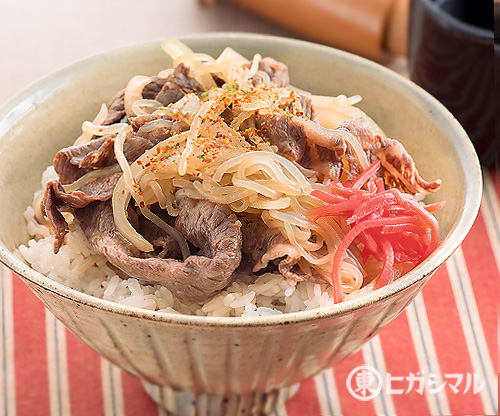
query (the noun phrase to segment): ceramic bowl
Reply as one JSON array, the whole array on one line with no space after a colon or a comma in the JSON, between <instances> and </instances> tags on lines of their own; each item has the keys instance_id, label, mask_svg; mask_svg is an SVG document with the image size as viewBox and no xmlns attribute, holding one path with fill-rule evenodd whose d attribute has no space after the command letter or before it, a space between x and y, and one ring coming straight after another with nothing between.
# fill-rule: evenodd
<instances>
[{"instance_id":1,"label":"ceramic bowl","mask_svg":"<svg viewBox=\"0 0 500 416\"><path fill-rule=\"evenodd\" d=\"M414 298L433 274L461 243L472 225L479 208L482 186L480 166L472 145L462 127L441 104L410 81L373 62L327 47L301 41L257 35L224 33L182 38L194 50L217 55L228 45L249 58L256 52L288 63L293 85L322 95L359 94L364 98L359 106L376 120L389 136L398 138L412 154L423 178L442 178L442 189L428 201L447 200L446 207L437 213L442 232L440 246L428 259L401 279L365 297L326 308L277 316L236 318L186 316L154 312L117 304L80 293L55 282L32 269L13 255L15 248L29 239L22 213L32 202L32 195L39 187L41 173L59 149L71 144L78 135L82 121L89 119L135 74L153 75L172 64L161 50L159 41L125 48L82 61L48 76L25 90L0 111L0 259L24 281L54 315L85 343L110 361L142 379L147 390L159 404L178 414L219 415L270 411L291 392L287 388L352 354L399 314Z\"/></svg>"}]
</instances>

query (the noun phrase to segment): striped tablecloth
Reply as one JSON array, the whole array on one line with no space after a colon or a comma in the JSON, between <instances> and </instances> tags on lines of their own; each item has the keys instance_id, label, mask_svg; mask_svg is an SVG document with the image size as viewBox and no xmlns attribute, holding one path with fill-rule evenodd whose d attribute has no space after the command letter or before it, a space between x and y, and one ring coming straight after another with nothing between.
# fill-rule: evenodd
<instances>
[{"instance_id":1,"label":"striped tablecloth","mask_svg":"<svg viewBox=\"0 0 500 416\"><path fill-rule=\"evenodd\" d=\"M280 416L325 415L469 415L498 414L497 359L497 306L499 298L500 242L500 171L485 172L485 189L480 213L470 233L460 248L433 277L423 291L403 313L360 351L343 362L302 383L297 393L275 414ZM57 415L165 415L145 393L139 380L102 359L65 329L15 275L0 265L0 415L10 416ZM372 400L362 400L371 395L370 384L362 385L368 373L381 375L382 387Z\"/></svg>"}]
</instances>

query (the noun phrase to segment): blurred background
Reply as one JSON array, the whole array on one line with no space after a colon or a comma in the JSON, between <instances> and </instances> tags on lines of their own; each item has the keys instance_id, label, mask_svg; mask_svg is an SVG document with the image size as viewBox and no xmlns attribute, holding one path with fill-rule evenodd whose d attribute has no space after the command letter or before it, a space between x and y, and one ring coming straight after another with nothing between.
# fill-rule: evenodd
<instances>
[{"instance_id":1,"label":"blurred background","mask_svg":"<svg viewBox=\"0 0 500 416\"><path fill-rule=\"evenodd\" d=\"M387 61L386 48L400 55L406 54L406 37L408 0L216 0L212 1L188 0L105 0L88 0L81 2L62 0L0 0L0 44L1 56L0 105L23 88L45 74L75 61L112 49L140 42L193 33L220 31L242 31L307 39L331 45L381 61Z\"/></svg>"}]
</instances>

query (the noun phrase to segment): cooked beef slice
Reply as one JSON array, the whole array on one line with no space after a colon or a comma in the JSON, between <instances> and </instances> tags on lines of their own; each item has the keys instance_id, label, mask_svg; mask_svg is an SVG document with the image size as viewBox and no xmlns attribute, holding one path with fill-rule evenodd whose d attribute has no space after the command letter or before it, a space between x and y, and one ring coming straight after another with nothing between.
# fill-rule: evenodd
<instances>
[{"instance_id":1,"label":"cooked beef slice","mask_svg":"<svg viewBox=\"0 0 500 416\"><path fill-rule=\"evenodd\" d=\"M277 262L279 272L288 279L299 281L312 281L321 283L325 283L324 279L319 275L312 273L305 274L298 266L296 266L301 257L298 251L278 229L268 227L259 217L254 215L240 214L238 217L242 224L242 233L243 237L242 252L248 262L251 266L253 272L257 272L267 267L269 262Z\"/></svg>"},{"instance_id":2,"label":"cooked beef slice","mask_svg":"<svg viewBox=\"0 0 500 416\"><path fill-rule=\"evenodd\" d=\"M57 182L55 181L50 181L46 186L43 200L44 210L52 230L55 236L55 239L53 249L54 253L58 253L64 243L65 237L68 231L68 224L59 209L57 194L59 191L57 184L51 182Z\"/></svg>"},{"instance_id":3,"label":"cooked beef slice","mask_svg":"<svg viewBox=\"0 0 500 416\"><path fill-rule=\"evenodd\" d=\"M343 139L339 136L329 136L319 129L319 124L301 117L287 115L284 111L274 115L263 115L257 114L255 118L255 126L260 135L271 144L277 146L279 153L296 161L306 168L314 169L333 180L338 180L340 176L342 167L341 157L345 153L346 145Z\"/></svg>"},{"instance_id":4,"label":"cooked beef slice","mask_svg":"<svg viewBox=\"0 0 500 416\"><path fill-rule=\"evenodd\" d=\"M312 103L312 99L308 96L303 94L299 94L299 99L302 110L302 115L309 119L313 121L316 121L316 115L313 104Z\"/></svg>"},{"instance_id":5,"label":"cooked beef slice","mask_svg":"<svg viewBox=\"0 0 500 416\"><path fill-rule=\"evenodd\" d=\"M184 303L200 302L206 300L227 286L234 271L240 263L242 239L240 222L227 206L213 203L207 200L195 200L184 197L180 203L180 212L175 221L175 228L191 243L200 249L203 254L190 256L183 261L170 258L166 259L157 257L141 258L140 253L125 240L115 229L111 206L110 202L95 202L83 209L75 211L75 215L94 250L106 256L109 262L128 276L137 278L144 282L163 285L173 292Z\"/></svg>"},{"instance_id":6,"label":"cooked beef slice","mask_svg":"<svg viewBox=\"0 0 500 416\"><path fill-rule=\"evenodd\" d=\"M146 84L142 92L142 95L144 99L156 99L156 97L161 90L165 84L167 80L167 78L161 78L156 76L152 76L148 84Z\"/></svg>"},{"instance_id":7,"label":"cooked beef slice","mask_svg":"<svg viewBox=\"0 0 500 416\"><path fill-rule=\"evenodd\" d=\"M59 177L57 181L51 181L46 185L43 203L47 217L55 234L54 252L58 252L63 243L68 227L61 212L70 208L82 208L94 201L105 201L111 198L113 190L121 174L113 174L109 176L100 178L82 186L79 190L67 194L62 186L73 182L95 169L101 168L115 164L116 160L114 156L114 136L108 136L88 141L83 144L63 149L56 154L53 164L55 170ZM124 154L128 161L134 161L146 150L150 148L158 141L159 137L152 135L141 136L132 131L127 137L124 143Z\"/></svg>"},{"instance_id":8,"label":"cooked beef slice","mask_svg":"<svg viewBox=\"0 0 500 416\"><path fill-rule=\"evenodd\" d=\"M161 91L158 95L156 99L162 103L165 106L178 101L182 98L183 98L185 94L182 90L174 88L165 88L165 89Z\"/></svg>"},{"instance_id":9,"label":"cooked beef slice","mask_svg":"<svg viewBox=\"0 0 500 416\"><path fill-rule=\"evenodd\" d=\"M285 114L273 115L262 115L257 112L255 119L255 125L259 133L272 145L277 146L279 154L290 156L296 161L300 162L305 154L307 146L307 137L303 128L300 124L288 118Z\"/></svg>"},{"instance_id":10,"label":"cooked beef slice","mask_svg":"<svg viewBox=\"0 0 500 416\"><path fill-rule=\"evenodd\" d=\"M119 122L126 115L124 102L125 88L117 93L108 106L108 112L107 116L102 125L110 125Z\"/></svg>"},{"instance_id":11,"label":"cooked beef slice","mask_svg":"<svg viewBox=\"0 0 500 416\"><path fill-rule=\"evenodd\" d=\"M114 138L108 136L93 140L80 145L67 147L59 151L54 157L53 164L55 170L59 177L62 184L68 184L75 181L95 167L104 167L115 163L113 147L114 143Z\"/></svg>"},{"instance_id":12,"label":"cooked beef slice","mask_svg":"<svg viewBox=\"0 0 500 416\"><path fill-rule=\"evenodd\" d=\"M273 116L256 114L255 119L255 126L264 139L277 146L279 153L296 161L303 166L318 171L333 180L339 180L341 173L345 172L350 180L355 178L364 170L351 148L346 143L344 139L333 131L329 132L322 128L316 123L303 117L289 116L284 111ZM363 117L347 120L338 127L354 136L360 144L369 163L379 159L383 168L382 175L387 186L395 187L404 192L427 194L435 191L440 187L441 181L428 182L421 178L410 155L396 139L383 138L379 135L373 135L369 122ZM343 155L349 164L350 172L344 171L342 160Z\"/></svg>"},{"instance_id":13,"label":"cooked beef slice","mask_svg":"<svg viewBox=\"0 0 500 416\"><path fill-rule=\"evenodd\" d=\"M133 131L137 131L143 126L148 123L152 121L157 120L161 117L157 116L154 116L150 114L144 114L139 116L131 117L129 120L130 125L133 130Z\"/></svg>"},{"instance_id":14,"label":"cooked beef slice","mask_svg":"<svg viewBox=\"0 0 500 416\"><path fill-rule=\"evenodd\" d=\"M141 127L149 122L162 119L162 116L155 116L147 114L129 118L129 121L132 128L136 135L148 139L152 144L156 144L162 141L167 139L172 136L172 129L165 127L158 127L153 130L146 132L140 130Z\"/></svg>"},{"instance_id":15,"label":"cooked beef slice","mask_svg":"<svg viewBox=\"0 0 500 416\"><path fill-rule=\"evenodd\" d=\"M174 70L172 75L166 78L162 78L155 76L151 77L151 81L144 87L142 94L144 99L155 99L166 105L177 101L189 92L203 92L200 84L193 78L189 77L189 68L183 64L179 64ZM126 115L124 102L125 92L125 88L116 94L108 106L108 114L102 125L110 125L121 121Z\"/></svg>"},{"instance_id":16,"label":"cooked beef slice","mask_svg":"<svg viewBox=\"0 0 500 416\"><path fill-rule=\"evenodd\" d=\"M114 144L115 136L105 136L85 143L80 145L72 146L62 149L55 155L53 163L54 168L62 184L68 184L72 183L87 173L96 168L100 168L112 165L116 162L114 151ZM152 147L156 143L157 137L152 135L144 136L133 133L128 134L123 147L125 157L130 162L135 160L148 149Z\"/></svg>"},{"instance_id":17,"label":"cooked beef slice","mask_svg":"<svg viewBox=\"0 0 500 416\"><path fill-rule=\"evenodd\" d=\"M188 67L181 63L175 67L173 73L168 77L166 79L165 83L160 91L156 96L155 99L160 102L165 106L178 101L186 94L195 92L196 93L203 92L203 88L201 86L195 79L190 76Z\"/></svg>"},{"instance_id":18,"label":"cooked beef slice","mask_svg":"<svg viewBox=\"0 0 500 416\"><path fill-rule=\"evenodd\" d=\"M371 127L367 119L363 117L356 117L358 118L349 119L340 124L339 129L343 129L350 133L355 137L356 137L361 146L365 150L370 150L374 143L374 137L372 132Z\"/></svg>"},{"instance_id":19,"label":"cooked beef slice","mask_svg":"<svg viewBox=\"0 0 500 416\"><path fill-rule=\"evenodd\" d=\"M284 63L276 61L276 60L270 57L264 57L259 63L258 70L266 73L269 77L272 83L281 86L285 87L289 85L289 78L288 67ZM257 74L252 78L252 83L254 86L262 83L263 79L261 75ZM251 63L245 65L250 69Z\"/></svg>"},{"instance_id":20,"label":"cooked beef slice","mask_svg":"<svg viewBox=\"0 0 500 416\"><path fill-rule=\"evenodd\" d=\"M105 201L111 198L113 193L114 188L119 179L122 174L115 174L108 177L100 178L83 186L78 190L68 193L65 192L59 180L52 180L48 182L46 186L43 200L44 210L50 225L55 234L54 251L56 254L64 243L64 238L68 230L68 226L61 212L69 208L80 209L85 207L95 201Z\"/></svg>"},{"instance_id":21,"label":"cooked beef slice","mask_svg":"<svg viewBox=\"0 0 500 416\"><path fill-rule=\"evenodd\" d=\"M427 194L437 191L441 185L441 180L426 182L419 174L413 160L409 154L404 148L401 143L393 139L384 139L379 136L376 136L377 143L375 144L373 152L379 158L384 169L384 180L387 185L391 187L395 187L404 192L414 194L418 193Z\"/></svg>"},{"instance_id":22,"label":"cooked beef slice","mask_svg":"<svg viewBox=\"0 0 500 416\"><path fill-rule=\"evenodd\" d=\"M379 158L383 169L382 175L387 186L397 188L403 192L407 192L413 194L419 193L426 194L434 192L440 187L441 181L426 182L419 174L412 158L400 142L394 139L384 138L379 135L374 135L371 129L369 122L363 117L353 119L347 120L338 127L349 132L356 137L365 152L369 163ZM351 152L346 152L346 156L351 166L353 166L352 171L357 174L361 173L362 169L357 160Z\"/></svg>"},{"instance_id":23,"label":"cooked beef slice","mask_svg":"<svg viewBox=\"0 0 500 416\"><path fill-rule=\"evenodd\" d=\"M342 123L338 128L346 131L355 137L360 144L366 156L368 163L372 163L376 158L373 152L374 143L375 143L373 134L370 126L368 120L362 117L360 117L353 119L349 119ZM354 180L358 175L362 173L363 169L358 159L350 146L347 146L345 153L345 157L348 163L350 168L349 172L346 173L349 180Z\"/></svg>"},{"instance_id":24,"label":"cooked beef slice","mask_svg":"<svg viewBox=\"0 0 500 416\"><path fill-rule=\"evenodd\" d=\"M154 257L166 259L167 258L178 259L182 259L182 254L179 246L176 240L142 215L138 215L137 218L138 225L137 227L146 240L148 240L156 249L152 252L142 252L138 255L143 258L150 258ZM170 225L174 226L174 218L169 217L167 218L162 218Z\"/></svg>"},{"instance_id":25,"label":"cooked beef slice","mask_svg":"<svg viewBox=\"0 0 500 416\"><path fill-rule=\"evenodd\" d=\"M67 194L61 185L72 183L94 169L109 166L117 162L114 157L114 137L105 137L98 139L92 140L84 144L63 149L56 154L53 165L60 180L51 181L46 185L43 203L46 214L56 237L54 252L58 252L60 248L64 243L64 237L68 228L61 211L67 210L67 208L82 208L94 201L105 201L111 198L113 190L121 174L113 174L109 176L100 178L82 186L79 190ZM127 160L132 161L136 159L146 150L153 146L151 140L131 133L124 142L124 153Z\"/></svg>"},{"instance_id":26,"label":"cooked beef slice","mask_svg":"<svg viewBox=\"0 0 500 416\"><path fill-rule=\"evenodd\" d=\"M342 161L337 152L326 147L317 145L313 145L308 148L309 153L307 159L302 160L301 164L305 167L313 170L333 180L338 180L344 170Z\"/></svg>"}]
</instances>

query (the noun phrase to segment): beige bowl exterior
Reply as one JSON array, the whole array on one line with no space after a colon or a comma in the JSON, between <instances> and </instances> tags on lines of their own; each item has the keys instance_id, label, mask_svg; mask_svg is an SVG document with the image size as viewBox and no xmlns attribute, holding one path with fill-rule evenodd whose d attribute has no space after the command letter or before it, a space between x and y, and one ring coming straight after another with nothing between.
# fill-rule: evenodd
<instances>
[{"instance_id":1,"label":"beige bowl exterior","mask_svg":"<svg viewBox=\"0 0 500 416\"><path fill-rule=\"evenodd\" d=\"M250 59L256 52L288 63L292 83L300 88L324 95L359 94L364 98L359 106L375 119L389 136L398 138L412 154L423 177L443 180L442 189L429 200L447 200L447 206L437 214L441 227L441 246L424 263L403 278L363 298L331 307L279 316L255 318L226 318L185 316L147 311L116 304L79 293L52 281L24 264L12 254L15 248L29 239L22 212L32 201L32 195L40 186L40 175L59 149L72 143L78 134L82 121L93 118L102 102L107 102L135 74L153 75L172 64L161 50L159 41L125 48L77 63L40 81L23 92L0 111L0 260L15 271L56 317L84 342L110 361L148 382L178 390L187 390L202 398L208 394L237 398L234 409L243 405L239 397L244 394L256 410L278 388L291 385L352 354L403 310L414 298L433 273L462 242L477 215L482 191L481 172L475 152L467 136L459 124L441 104L411 82L372 62L334 49L301 41L256 35L226 33L190 37L182 39L194 50L216 55L229 45ZM164 390L159 401L168 406L168 390Z\"/></svg>"}]
</instances>

